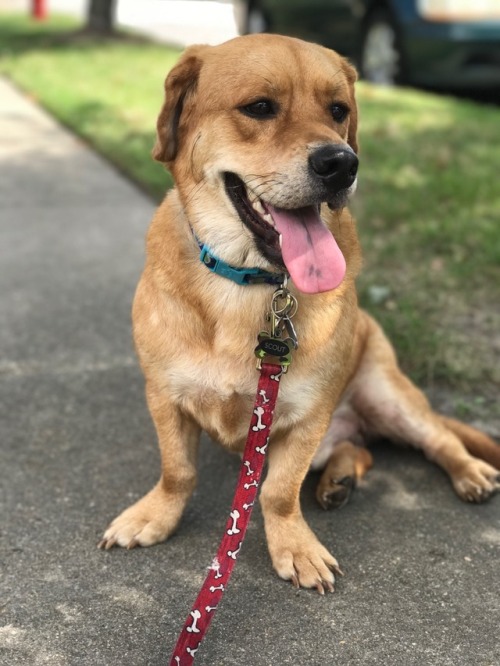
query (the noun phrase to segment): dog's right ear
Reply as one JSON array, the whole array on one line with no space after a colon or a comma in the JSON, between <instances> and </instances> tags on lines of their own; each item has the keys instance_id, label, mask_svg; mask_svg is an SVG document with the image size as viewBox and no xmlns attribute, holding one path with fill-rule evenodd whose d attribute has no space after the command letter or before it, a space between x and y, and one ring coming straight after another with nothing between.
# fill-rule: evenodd
<instances>
[{"instance_id":1,"label":"dog's right ear","mask_svg":"<svg viewBox=\"0 0 500 666\"><path fill-rule=\"evenodd\" d=\"M195 45L186 50L178 62L170 72L165 81L165 100L157 122L157 139L151 155L154 159L163 163L171 162L177 154L179 142L179 129L182 113L187 101L195 93L199 74L202 64L201 53L211 47L200 45Z\"/></svg>"}]
</instances>

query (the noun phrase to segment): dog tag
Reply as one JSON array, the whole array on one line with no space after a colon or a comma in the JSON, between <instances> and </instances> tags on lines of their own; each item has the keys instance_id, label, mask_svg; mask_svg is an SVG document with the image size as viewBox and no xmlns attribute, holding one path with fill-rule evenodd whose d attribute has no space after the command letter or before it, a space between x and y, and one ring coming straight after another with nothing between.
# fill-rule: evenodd
<instances>
[{"instance_id":1,"label":"dog tag","mask_svg":"<svg viewBox=\"0 0 500 666\"><path fill-rule=\"evenodd\" d=\"M276 363L277 365L286 366L290 365L291 361L291 350L290 345L287 340L282 340L272 336L268 333L264 331L259 334L258 339L259 343L255 349L255 355L261 361L265 359L271 363Z\"/></svg>"}]
</instances>

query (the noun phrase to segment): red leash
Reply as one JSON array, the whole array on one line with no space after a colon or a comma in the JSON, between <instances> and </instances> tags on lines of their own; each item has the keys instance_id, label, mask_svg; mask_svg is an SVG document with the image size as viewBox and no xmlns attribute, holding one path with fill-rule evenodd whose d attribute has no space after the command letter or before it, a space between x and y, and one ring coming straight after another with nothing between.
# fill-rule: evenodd
<instances>
[{"instance_id":1,"label":"red leash","mask_svg":"<svg viewBox=\"0 0 500 666\"><path fill-rule=\"evenodd\" d=\"M270 364L263 361L261 368L253 414L243 455L243 460L230 514L226 524L225 532L216 555L212 562L210 569L191 611L186 620L172 655L170 666L188 666L192 664L196 653L213 617L227 585L242 545L258 490L268 445L274 410L279 388L279 383L283 370L281 365Z\"/></svg>"},{"instance_id":2,"label":"red leash","mask_svg":"<svg viewBox=\"0 0 500 666\"><path fill-rule=\"evenodd\" d=\"M291 320L297 309L297 302L286 286L286 276L282 285L274 292L268 317L271 332L263 331L258 335L258 344L255 350L260 374L254 408L243 455L243 461L240 471L232 506L221 543L197 598L180 634L170 661L170 666L190 666L214 615L228 583L243 541L257 495L270 437L270 432L281 376L287 370L291 360L291 353L298 345L295 330Z\"/></svg>"}]
</instances>

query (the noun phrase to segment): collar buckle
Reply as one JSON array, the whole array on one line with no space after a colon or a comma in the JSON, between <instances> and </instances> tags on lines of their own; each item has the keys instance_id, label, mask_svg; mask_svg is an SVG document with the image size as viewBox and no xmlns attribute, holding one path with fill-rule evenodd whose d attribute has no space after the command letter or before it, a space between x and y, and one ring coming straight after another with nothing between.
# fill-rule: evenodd
<instances>
[{"instance_id":1,"label":"collar buckle","mask_svg":"<svg viewBox=\"0 0 500 666\"><path fill-rule=\"evenodd\" d=\"M239 285L264 284L279 286L283 284L287 277L280 273L272 273L259 268L234 268L219 258L212 254L207 245L198 242L201 251L199 257L201 262L212 272L231 280Z\"/></svg>"}]
</instances>

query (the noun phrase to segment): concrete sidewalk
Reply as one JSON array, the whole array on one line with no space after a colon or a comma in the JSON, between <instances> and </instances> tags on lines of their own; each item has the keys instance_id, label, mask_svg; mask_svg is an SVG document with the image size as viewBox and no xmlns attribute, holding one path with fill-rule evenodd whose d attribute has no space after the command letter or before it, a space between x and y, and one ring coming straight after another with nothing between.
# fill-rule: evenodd
<instances>
[{"instance_id":1,"label":"concrete sidewalk","mask_svg":"<svg viewBox=\"0 0 500 666\"><path fill-rule=\"evenodd\" d=\"M154 485L159 471L155 437L143 396L143 382L133 354L129 316L130 304L143 261L143 238L154 206L151 201L4 81L0 81L0 312L0 431L2 490L0 550L0 664L7 666L158 666L167 664L175 639L216 550L232 496L239 461L204 439L200 483L177 535L165 544L149 549L98 551L96 545L108 520ZM261 514L257 508L228 592L195 663L207 666L331 665L368 666L498 666L500 662L499 622L500 497L482 506L468 506L457 499L443 474L413 451L382 447L375 449L376 465L349 505L337 513L323 513L313 500L314 479L307 480L303 494L304 513L313 529L338 558L347 575L338 582L336 594L322 598L311 592L298 592L275 576L266 551Z\"/></svg>"}]
</instances>

